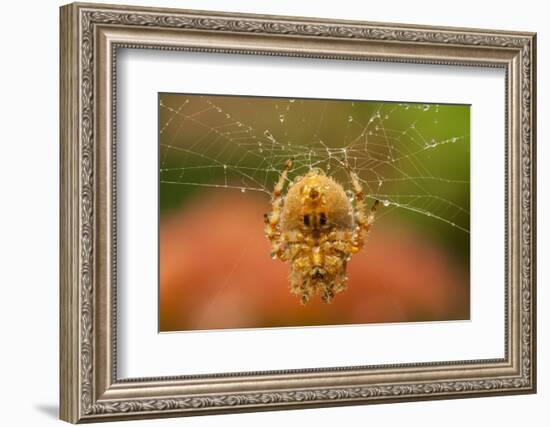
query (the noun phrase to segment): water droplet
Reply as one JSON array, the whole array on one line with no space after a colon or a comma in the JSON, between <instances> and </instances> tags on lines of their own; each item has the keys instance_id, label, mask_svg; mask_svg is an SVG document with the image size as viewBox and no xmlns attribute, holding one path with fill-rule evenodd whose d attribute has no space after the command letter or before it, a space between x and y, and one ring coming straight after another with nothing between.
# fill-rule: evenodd
<instances>
[{"instance_id":1,"label":"water droplet","mask_svg":"<svg viewBox=\"0 0 550 427\"><path fill-rule=\"evenodd\" d=\"M279 117L280 122L283 123L285 119L285 118L284 114L280 114Z\"/></svg>"},{"instance_id":2,"label":"water droplet","mask_svg":"<svg viewBox=\"0 0 550 427\"><path fill-rule=\"evenodd\" d=\"M243 187L240 189L241 193L245 193L246 191L247 190Z\"/></svg>"},{"instance_id":3,"label":"water droplet","mask_svg":"<svg viewBox=\"0 0 550 427\"><path fill-rule=\"evenodd\" d=\"M353 117L351 116L352 115L348 116L348 122L352 122L353 121Z\"/></svg>"},{"instance_id":4,"label":"water droplet","mask_svg":"<svg viewBox=\"0 0 550 427\"><path fill-rule=\"evenodd\" d=\"M379 180L378 183L378 188L380 188L381 187L383 183L382 180Z\"/></svg>"},{"instance_id":5,"label":"water droplet","mask_svg":"<svg viewBox=\"0 0 550 427\"><path fill-rule=\"evenodd\" d=\"M290 103L294 103L295 101L295 99L290 99L289 101Z\"/></svg>"},{"instance_id":6,"label":"water droplet","mask_svg":"<svg viewBox=\"0 0 550 427\"><path fill-rule=\"evenodd\" d=\"M329 170L330 170L331 166L330 163L328 163L326 169Z\"/></svg>"},{"instance_id":7,"label":"water droplet","mask_svg":"<svg viewBox=\"0 0 550 427\"><path fill-rule=\"evenodd\" d=\"M225 163L223 166L224 170L228 169L227 168L227 166Z\"/></svg>"},{"instance_id":8,"label":"water droplet","mask_svg":"<svg viewBox=\"0 0 550 427\"><path fill-rule=\"evenodd\" d=\"M407 104L405 104L404 107L405 110L408 110L410 106Z\"/></svg>"},{"instance_id":9,"label":"water droplet","mask_svg":"<svg viewBox=\"0 0 550 427\"><path fill-rule=\"evenodd\" d=\"M456 139L458 138L454 137L452 139L451 137L451 142L454 143L458 140Z\"/></svg>"},{"instance_id":10,"label":"water droplet","mask_svg":"<svg viewBox=\"0 0 550 427\"><path fill-rule=\"evenodd\" d=\"M390 205L390 201L386 199L386 200L383 201L383 205L386 207Z\"/></svg>"},{"instance_id":11,"label":"water droplet","mask_svg":"<svg viewBox=\"0 0 550 427\"><path fill-rule=\"evenodd\" d=\"M218 107L215 109L219 112L220 112L223 110L219 107Z\"/></svg>"},{"instance_id":12,"label":"water droplet","mask_svg":"<svg viewBox=\"0 0 550 427\"><path fill-rule=\"evenodd\" d=\"M422 110L425 111L429 110L430 106L428 104L424 104L422 107Z\"/></svg>"}]
</instances>

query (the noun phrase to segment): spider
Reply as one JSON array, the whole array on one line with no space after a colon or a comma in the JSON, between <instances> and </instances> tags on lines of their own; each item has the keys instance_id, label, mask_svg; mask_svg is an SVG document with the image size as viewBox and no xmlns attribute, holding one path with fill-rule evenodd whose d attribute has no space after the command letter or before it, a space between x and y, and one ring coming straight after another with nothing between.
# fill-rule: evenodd
<instances>
[{"instance_id":1,"label":"spider","mask_svg":"<svg viewBox=\"0 0 550 427\"><path fill-rule=\"evenodd\" d=\"M284 197L283 190L286 179L293 162L290 158L286 162L272 193L271 212L265 215L265 233L271 245L271 254L273 258L290 263L290 292L300 297L301 304L306 304L314 294L319 293L323 302L330 303L334 295L345 290L347 286L346 266L352 255L360 251L375 218L375 212L379 203L376 199L367 215L363 191L356 173L347 167L355 199L355 208L340 184L319 169L310 170L307 174L295 178L288 188Z\"/></svg>"}]
</instances>

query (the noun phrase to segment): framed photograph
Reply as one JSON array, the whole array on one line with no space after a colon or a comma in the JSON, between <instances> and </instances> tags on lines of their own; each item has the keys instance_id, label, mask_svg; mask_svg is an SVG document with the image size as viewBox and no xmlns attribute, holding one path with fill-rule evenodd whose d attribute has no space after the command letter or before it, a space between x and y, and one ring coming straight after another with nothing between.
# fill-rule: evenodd
<instances>
[{"instance_id":1,"label":"framed photograph","mask_svg":"<svg viewBox=\"0 0 550 427\"><path fill-rule=\"evenodd\" d=\"M88 4L72 4L61 7L61 113L61 217L60 350L61 418L72 423L297 408L528 393L536 392L535 245L536 227L535 138L536 36L528 33Z\"/></svg>"}]
</instances>

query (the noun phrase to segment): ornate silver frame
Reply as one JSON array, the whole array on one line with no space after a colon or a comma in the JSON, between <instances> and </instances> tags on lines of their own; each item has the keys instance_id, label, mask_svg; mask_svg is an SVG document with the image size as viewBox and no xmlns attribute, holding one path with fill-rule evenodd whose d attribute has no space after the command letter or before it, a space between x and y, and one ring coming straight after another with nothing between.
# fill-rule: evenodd
<instances>
[{"instance_id":1,"label":"ornate silver frame","mask_svg":"<svg viewBox=\"0 0 550 427\"><path fill-rule=\"evenodd\" d=\"M144 418L450 398L536 392L535 290L536 207L535 166L535 34L527 33L253 15L87 4L73 4L61 7L61 32L60 133L61 137L60 346L61 419L74 423L134 418ZM116 54L118 47L162 49L365 60L500 67L506 70L506 181L506 260L505 355L504 359L265 372L166 378L116 379L116 215L114 178L116 162L114 154Z\"/></svg>"}]
</instances>

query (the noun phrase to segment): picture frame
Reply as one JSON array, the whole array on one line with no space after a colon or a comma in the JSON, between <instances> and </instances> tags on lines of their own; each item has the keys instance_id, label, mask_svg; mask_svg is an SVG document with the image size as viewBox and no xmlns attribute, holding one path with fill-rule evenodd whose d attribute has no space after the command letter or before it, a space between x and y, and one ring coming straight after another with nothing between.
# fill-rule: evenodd
<instances>
[{"instance_id":1,"label":"picture frame","mask_svg":"<svg viewBox=\"0 0 550 427\"><path fill-rule=\"evenodd\" d=\"M536 393L536 37L535 33L314 19L76 3L60 8L60 143L61 147L60 250L60 418L72 423L347 405L529 393ZM505 105L503 152L505 160L504 189L504 278L503 355L499 358L351 366L228 373L223 371L201 375L118 378L117 346L122 340L117 325L117 257L121 256L117 241L117 157L116 134L117 119L116 72L117 52L122 49L142 49L236 55L330 59L395 63L498 68L505 71L505 84L502 93Z\"/></svg>"}]
</instances>

